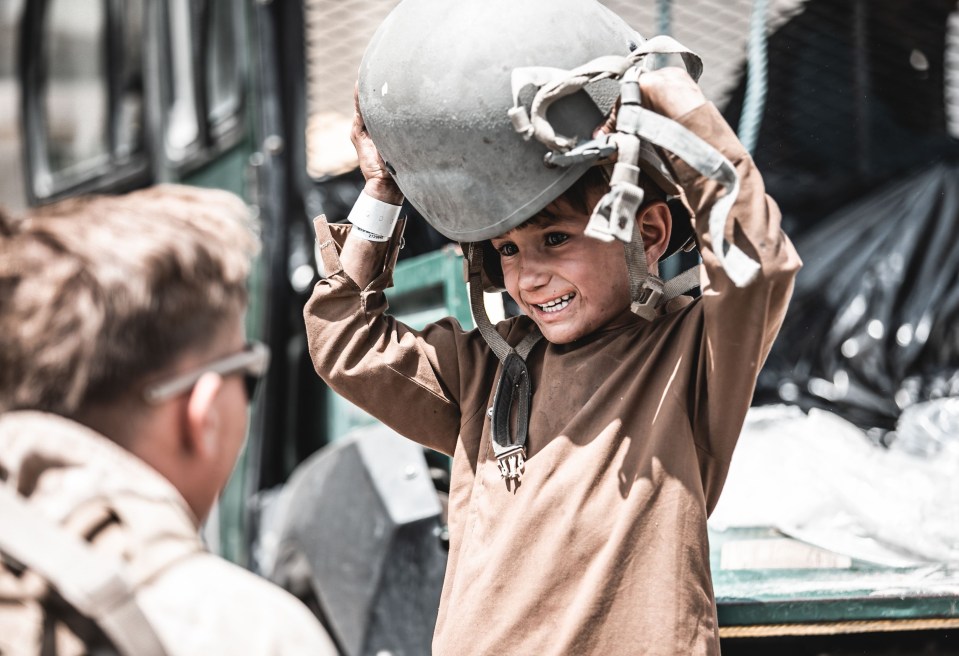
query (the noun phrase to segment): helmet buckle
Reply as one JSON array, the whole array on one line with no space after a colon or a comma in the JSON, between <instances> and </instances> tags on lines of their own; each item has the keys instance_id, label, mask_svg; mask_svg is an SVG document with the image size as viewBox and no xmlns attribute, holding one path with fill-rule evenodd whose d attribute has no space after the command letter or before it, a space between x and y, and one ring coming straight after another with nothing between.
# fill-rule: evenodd
<instances>
[{"instance_id":1,"label":"helmet buckle","mask_svg":"<svg viewBox=\"0 0 959 656\"><path fill-rule=\"evenodd\" d=\"M610 158L617 152L617 146L609 140L607 134L585 142L564 153L552 151L545 153L544 162L548 167L560 167L565 168L575 165L585 163L594 164Z\"/></svg>"},{"instance_id":2,"label":"helmet buckle","mask_svg":"<svg viewBox=\"0 0 959 656\"><path fill-rule=\"evenodd\" d=\"M636 298L631 305L631 310L636 314L644 319L651 320L655 317L659 305L665 294L665 284L663 280L657 276L650 274L644 279Z\"/></svg>"},{"instance_id":3,"label":"helmet buckle","mask_svg":"<svg viewBox=\"0 0 959 656\"><path fill-rule=\"evenodd\" d=\"M643 190L637 185L626 182L616 182L596 205L584 232L588 236L607 242L617 239L626 243L631 241L636 215L642 203L644 196Z\"/></svg>"},{"instance_id":4,"label":"helmet buckle","mask_svg":"<svg viewBox=\"0 0 959 656\"><path fill-rule=\"evenodd\" d=\"M509 482L519 483L520 479L525 468L525 461L526 455L525 448L520 445L515 445L506 447L502 447L494 441L493 444L494 455L496 456L499 469L502 478Z\"/></svg>"},{"instance_id":5,"label":"helmet buckle","mask_svg":"<svg viewBox=\"0 0 959 656\"><path fill-rule=\"evenodd\" d=\"M535 131L525 107L517 106L508 110L508 115L515 131L522 136L525 141L529 141L534 135Z\"/></svg>"}]
</instances>

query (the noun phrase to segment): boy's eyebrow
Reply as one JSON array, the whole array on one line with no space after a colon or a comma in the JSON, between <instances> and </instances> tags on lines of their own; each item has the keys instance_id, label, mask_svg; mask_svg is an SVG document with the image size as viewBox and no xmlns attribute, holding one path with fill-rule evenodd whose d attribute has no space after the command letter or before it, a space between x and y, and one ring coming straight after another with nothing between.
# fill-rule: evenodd
<instances>
[{"instance_id":1,"label":"boy's eyebrow","mask_svg":"<svg viewBox=\"0 0 959 656\"><path fill-rule=\"evenodd\" d=\"M545 209L544 209L515 228L515 230L522 230L533 227L541 228L546 227L553 223L558 217L552 213Z\"/></svg>"},{"instance_id":2,"label":"boy's eyebrow","mask_svg":"<svg viewBox=\"0 0 959 656\"><path fill-rule=\"evenodd\" d=\"M564 213L560 214L552 212L547 209L544 209L523 223L513 230L520 230L531 227L542 228L547 228L559 224L571 223L577 220L573 217L569 216Z\"/></svg>"},{"instance_id":3,"label":"boy's eyebrow","mask_svg":"<svg viewBox=\"0 0 959 656\"><path fill-rule=\"evenodd\" d=\"M542 214L537 214L519 225L502 234L492 237L490 241L508 240L511 234L531 228L540 228L545 227L553 222L551 218L543 216Z\"/></svg>"}]
</instances>

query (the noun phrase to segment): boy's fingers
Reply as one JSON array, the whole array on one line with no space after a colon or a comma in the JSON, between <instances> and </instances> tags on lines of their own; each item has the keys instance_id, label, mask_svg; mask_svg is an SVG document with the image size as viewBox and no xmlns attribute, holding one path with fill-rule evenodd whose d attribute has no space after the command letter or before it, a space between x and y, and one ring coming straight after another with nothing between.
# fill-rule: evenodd
<instances>
[{"instance_id":1,"label":"boy's fingers","mask_svg":"<svg viewBox=\"0 0 959 656\"><path fill-rule=\"evenodd\" d=\"M685 70L677 67L667 67L646 73L640 77L640 83L644 106L669 118L677 118L705 103L706 99L700 87L688 74Z\"/></svg>"},{"instance_id":2,"label":"boy's fingers","mask_svg":"<svg viewBox=\"0 0 959 656\"><path fill-rule=\"evenodd\" d=\"M617 98L617 101L607 116L604 122L594 130L593 137L595 138L603 134L610 134L615 131L618 110L621 104L621 99Z\"/></svg>"},{"instance_id":3,"label":"boy's fingers","mask_svg":"<svg viewBox=\"0 0 959 656\"><path fill-rule=\"evenodd\" d=\"M351 134L354 144L356 144L357 139L366 135L365 121L362 116L359 103L358 88L358 80L354 85L354 92L353 96L354 102L354 113Z\"/></svg>"},{"instance_id":4,"label":"boy's fingers","mask_svg":"<svg viewBox=\"0 0 959 656\"><path fill-rule=\"evenodd\" d=\"M355 146L358 141L366 137L367 133L365 127L362 117L358 115L354 115L351 130L351 138Z\"/></svg>"},{"instance_id":5,"label":"boy's fingers","mask_svg":"<svg viewBox=\"0 0 959 656\"><path fill-rule=\"evenodd\" d=\"M360 169L366 181L366 193L372 197L389 203L398 205L403 202L403 196L392 177L388 172L383 159L372 140L366 128L359 104L358 81L354 85L354 114L351 129L351 140L356 150Z\"/></svg>"}]
</instances>

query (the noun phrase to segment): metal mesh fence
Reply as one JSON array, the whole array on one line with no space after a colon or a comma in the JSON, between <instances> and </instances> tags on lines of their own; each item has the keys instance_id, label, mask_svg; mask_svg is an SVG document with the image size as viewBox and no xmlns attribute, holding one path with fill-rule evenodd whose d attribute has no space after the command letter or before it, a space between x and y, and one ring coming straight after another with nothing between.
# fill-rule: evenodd
<instances>
[{"instance_id":1,"label":"metal mesh fence","mask_svg":"<svg viewBox=\"0 0 959 656\"><path fill-rule=\"evenodd\" d=\"M604 2L646 37L667 32L700 54L706 66L701 84L707 96L716 103L752 149L770 191L783 208L788 230L801 232L837 206L847 203L890 179L954 155L959 124L957 71L959 22L955 0L925 0L907 3L896 0L608 0ZM395 0L306 0L308 79L308 169L317 180L352 169L356 164L348 137L354 81L365 46L381 21L396 4Z\"/></svg>"},{"instance_id":2,"label":"metal mesh fence","mask_svg":"<svg viewBox=\"0 0 959 656\"><path fill-rule=\"evenodd\" d=\"M304 17L306 52L307 126L307 172L316 179L349 171L356 166L355 154L349 139L349 131L353 110L353 90L362 56L367 44L378 26L396 4L396 0L306 0L304 4Z\"/></svg>"}]
</instances>

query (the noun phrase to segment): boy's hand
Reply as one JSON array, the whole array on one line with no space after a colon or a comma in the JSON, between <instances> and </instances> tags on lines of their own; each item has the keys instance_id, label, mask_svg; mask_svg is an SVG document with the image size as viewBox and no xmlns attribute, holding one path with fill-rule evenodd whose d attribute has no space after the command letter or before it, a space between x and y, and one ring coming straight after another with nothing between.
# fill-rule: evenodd
<instances>
[{"instance_id":1,"label":"boy's hand","mask_svg":"<svg viewBox=\"0 0 959 656\"><path fill-rule=\"evenodd\" d=\"M676 67L667 67L645 72L640 76L641 104L645 108L672 119L676 119L706 103L706 99L699 86L684 69ZM620 104L619 99L604 122L594 130L593 136L597 137L601 134L610 134L615 131L617 115Z\"/></svg>"},{"instance_id":2,"label":"boy's hand","mask_svg":"<svg viewBox=\"0 0 959 656\"><path fill-rule=\"evenodd\" d=\"M671 119L676 119L706 103L706 98L698 85L684 69L676 67L665 67L643 73L639 78L642 105L647 108Z\"/></svg>"},{"instance_id":3,"label":"boy's hand","mask_svg":"<svg viewBox=\"0 0 959 656\"><path fill-rule=\"evenodd\" d=\"M360 168L366 181L364 191L369 196L377 200L400 206L405 198L387 168L385 163L372 140L366 127L358 104L358 83L354 88L354 114L351 132L351 140L356 150Z\"/></svg>"}]
</instances>

